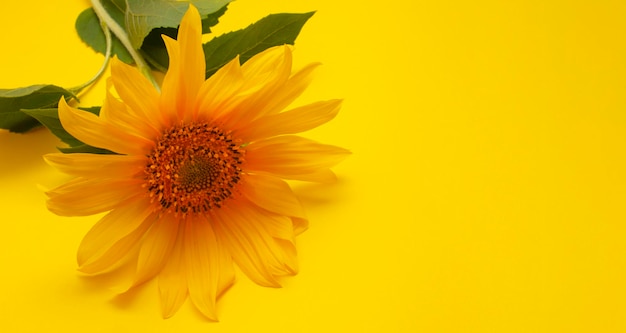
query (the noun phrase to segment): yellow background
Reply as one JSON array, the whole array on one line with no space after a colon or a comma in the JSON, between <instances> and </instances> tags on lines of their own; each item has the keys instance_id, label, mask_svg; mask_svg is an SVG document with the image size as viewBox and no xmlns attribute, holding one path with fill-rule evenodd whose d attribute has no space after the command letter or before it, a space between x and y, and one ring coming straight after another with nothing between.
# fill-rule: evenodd
<instances>
[{"instance_id":1,"label":"yellow background","mask_svg":"<svg viewBox=\"0 0 626 333\"><path fill-rule=\"evenodd\" d=\"M157 287L152 282L128 297L118 297L106 288L106 280L80 278L75 271L75 252L79 241L98 217L60 218L46 211L42 189L58 185L67 178L42 162L41 154L54 151L58 142L44 130L22 135L0 132L0 287L0 331L174 332L626 332L626 142L626 39L626 4L622 1L333 1L237 0L223 18L219 33L240 28L270 13L319 10L301 32L295 55L298 66L317 60L325 64L301 102L343 97L346 103L336 121L308 133L309 137L350 148L354 154L335 169L341 181L333 186L296 185L311 221L311 228L298 238L301 274L285 281L285 289L270 289L256 286L240 273L236 284L219 302L220 323L207 323L188 302L175 317L164 321L160 316ZM3 2L0 12L2 47L0 54L0 87L9 88L44 82L72 87L88 79L103 59L82 44L73 30L74 19L88 4L87 0L59 1L35 0ZM100 105L103 95L102 82L83 97L83 105Z\"/></svg>"}]
</instances>

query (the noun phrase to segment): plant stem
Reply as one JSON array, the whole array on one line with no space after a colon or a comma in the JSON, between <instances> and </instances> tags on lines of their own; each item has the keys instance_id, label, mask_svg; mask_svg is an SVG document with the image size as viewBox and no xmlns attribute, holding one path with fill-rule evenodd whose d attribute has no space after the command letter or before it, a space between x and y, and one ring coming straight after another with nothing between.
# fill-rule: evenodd
<instances>
[{"instance_id":1,"label":"plant stem","mask_svg":"<svg viewBox=\"0 0 626 333\"><path fill-rule=\"evenodd\" d=\"M99 0L90 0L94 11L102 23L105 22L108 28L120 41L130 54L141 73L148 78L159 92L160 88L158 84L155 80L149 67L143 58L132 45L125 31L109 14Z\"/></svg>"},{"instance_id":2,"label":"plant stem","mask_svg":"<svg viewBox=\"0 0 626 333\"><path fill-rule=\"evenodd\" d=\"M84 83L78 86L68 89L71 92L75 95L78 95L79 93L99 79L106 69L108 65L109 61L111 57L112 43L112 39L110 31L105 21L100 20L100 24L105 36L106 46L106 50L104 62L98 72L91 79Z\"/></svg>"}]
</instances>

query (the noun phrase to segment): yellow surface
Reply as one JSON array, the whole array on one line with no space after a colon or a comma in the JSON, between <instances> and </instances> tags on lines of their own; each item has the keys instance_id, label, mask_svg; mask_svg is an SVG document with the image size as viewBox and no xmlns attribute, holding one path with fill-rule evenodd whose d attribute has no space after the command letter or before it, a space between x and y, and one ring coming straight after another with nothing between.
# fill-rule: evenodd
<instances>
[{"instance_id":1,"label":"yellow surface","mask_svg":"<svg viewBox=\"0 0 626 333\"><path fill-rule=\"evenodd\" d=\"M619 1L473 1L455 2L399 0L394 2L237 0L223 19L220 32L242 27L270 13L319 10L300 34L295 55L298 65L318 60L325 64L302 102L339 97L347 98L338 119L308 135L312 138L350 148L355 153L336 169L341 181L333 186L303 185L296 186L311 220L311 228L297 239L302 273L285 281L285 289L258 288L240 273L236 284L219 302L220 323L208 323L187 303L173 319L161 320L156 285L148 284L130 296L118 297L106 288L107 280L80 278L75 271L75 251L82 236L99 217L61 218L46 211L42 190L62 183L65 177L43 163L41 154L54 151L57 143L45 130L21 136L0 131L0 254L2 291L0 295L0 332L173 332L626 332L626 142L626 19L626 3ZM73 31L74 18L89 2L36 0L3 2L0 18L3 45L0 54L0 87L14 87L36 83L79 84L96 71L102 58L81 44ZM104 92L102 83L83 97L84 105L99 105Z\"/></svg>"}]
</instances>

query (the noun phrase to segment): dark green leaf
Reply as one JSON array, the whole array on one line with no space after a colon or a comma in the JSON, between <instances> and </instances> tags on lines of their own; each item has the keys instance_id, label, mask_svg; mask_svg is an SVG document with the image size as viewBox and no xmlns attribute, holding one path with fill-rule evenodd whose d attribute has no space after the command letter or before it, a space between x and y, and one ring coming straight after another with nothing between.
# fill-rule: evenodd
<instances>
[{"instance_id":1,"label":"dark green leaf","mask_svg":"<svg viewBox=\"0 0 626 333\"><path fill-rule=\"evenodd\" d=\"M0 128L7 129L13 132L25 132L39 125L37 120L19 111L25 109L50 108L56 107L61 97L69 98L74 96L72 93L60 87L52 85L35 85L16 89L0 89Z\"/></svg>"},{"instance_id":2,"label":"dark green leaf","mask_svg":"<svg viewBox=\"0 0 626 333\"><path fill-rule=\"evenodd\" d=\"M82 12L78 17L75 23L75 27L81 40L97 52L104 54L106 51L106 41L104 33L101 28L99 20L92 8L89 8ZM112 34L112 55L116 55L121 60L126 63L131 64L134 62L131 56L119 40L119 39Z\"/></svg>"},{"instance_id":3,"label":"dark green leaf","mask_svg":"<svg viewBox=\"0 0 626 333\"><path fill-rule=\"evenodd\" d=\"M82 145L70 147L58 147L59 151L63 152L64 153L81 153L102 154L117 154L108 150L91 146L84 144Z\"/></svg>"},{"instance_id":4,"label":"dark green leaf","mask_svg":"<svg viewBox=\"0 0 626 333\"><path fill-rule=\"evenodd\" d=\"M140 50L147 62L154 68L162 72L166 72L169 64L169 58L162 36L163 34L176 39L178 28L158 28L153 30L144 40L143 46Z\"/></svg>"},{"instance_id":5,"label":"dark green leaf","mask_svg":"<svg viewBox=\"0 0 626 333\"><path fill-rule=\"evenodd\" d=\"M44 109L36 109L22 110L22 112L38 121L50 130L52 134L56 136L62 141L66 143L71 146L81 145L83 143L72 136L63 128L59 119L58 112L58 108L48 108Z\"/></svg>"},{"instance_id":6,"label":"dark green leaf","mask_svg":"<svg viewBox=\"0 0 626 333\"><path fill-rule=\"evenodd\" d=\"M59 150L65 153L76 153L80 152L89 153L113 153L107 150L90 146L75 138L64 129L60 121L57 108L47 108L43 109L36 109L22 110L22 112L35 119L46 127L63 142L70 146L66 148L58 147ZM82 109L95 114L99 114L100 107L94 107L92 108L86 108Z\"/></svg>"},{"instance_id":7,"label":"dark green leaf","mask_svg":"<svg viewBox=\"0 0 626 333\"><path fill-rule=\"evenodd\" d=\"M203 45L206 61L206 77L210 77L220 68L239 54L241 63L243 63L255 55L271 47L281 45L294 43L303 26L306 22L314 13L314 12L299 14L272 14L243 29L225 34L214 39Z\"/></svg>"},{"instance_id":8,"label":"dark green leaf","mask_svg":"<svg viewBox=\"0 0 626 333\"><path fill-rule=\"evenodd\" d=\"M206 34L211 32L211 28L219 23L219 18L223 15L224 15L228 8L228 4L227 4L217 11L208 15L202 19L202 34Z\"/></svg>"}]
</instances>

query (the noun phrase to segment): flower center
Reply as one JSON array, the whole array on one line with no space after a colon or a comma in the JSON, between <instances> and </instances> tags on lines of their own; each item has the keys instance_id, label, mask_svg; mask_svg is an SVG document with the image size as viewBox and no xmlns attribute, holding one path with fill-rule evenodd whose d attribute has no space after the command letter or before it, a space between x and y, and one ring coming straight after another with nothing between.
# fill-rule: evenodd
<instances>
[{"instance_id":1,"label":"flower center","mask_svg":"<svg viewBox=\"0 0 626 333\"><path fill-rule=\"evenodd\" d=\"M157 142L156 146L148 157L149 161L145 169L146 183L152 202L158 202L165 211L183 214L205 212L216 207L221 207L222 202L232 196L233 189L240 179L241 166L245 152L231 136L217 127L205 123L176 126L165 132Z\"/></svg>"}]
</instances>

